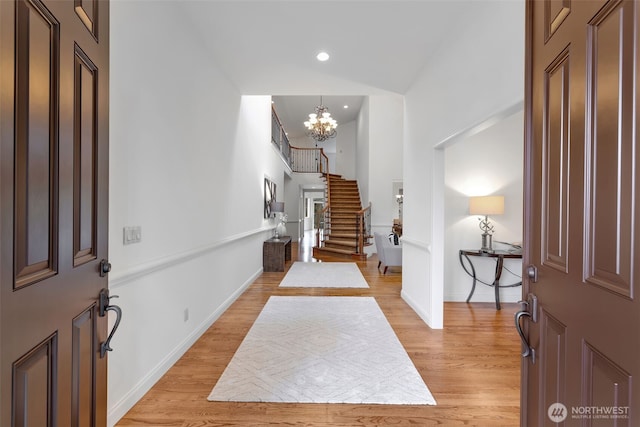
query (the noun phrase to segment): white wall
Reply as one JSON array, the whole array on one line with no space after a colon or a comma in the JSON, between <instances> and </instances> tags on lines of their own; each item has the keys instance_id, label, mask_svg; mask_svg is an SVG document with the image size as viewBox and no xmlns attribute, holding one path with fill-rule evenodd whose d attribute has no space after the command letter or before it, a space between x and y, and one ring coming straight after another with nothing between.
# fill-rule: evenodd
<instances>
[{"instance_id":1,"label":"white wall","mask_svg":"<svg viewBox=\"0 0 640 427\"><path fill-rule=\"evenodd\" d=\"M277 197L278 201L284 201L285 214L287 215L287 221L285 224L287 230L286 235L291 236L292 241L298 241L300 237L300 223L303 213L304 212L300 203L299 187L298 183L295 179L294 174L288 175L284 173L284 187L278 190Z\"/></svg>"},{"instance_id":2,"label":"white wall","mask_svg":"<svg viewBox=\"0 0 640 427\"><path fill-rule=\"evenodd\" d=\"M356 146L357 120L341 124L339 124L338 131L336 138L336 162L335 173L336 173L349 180L356 179Z\"/></svg>"},{"instance_id":3,"label":"white wall","mask_svg":"<svg viewBox=\"0 0 640 427\"><path fill-rule=\"evenodd\" d=\"M471 288L472 280L464 271L459 263L458 254L459 249L477 249L481 247L481 231L478 226L478 218L468 214L468 201L470 196L501 195L505 197L505 211L503 215L496 215L488 218L496 228L493 237L495 249L510 249L510 246L495 242L522 243L523 157L523 112L519 111L480 133L462 139L445 149L445 251L444 255L445 301L465 301ZM495 259L472 257L478 278L491 284L495 273ZM522 261L506 259L501 285L520 282ZM494 288L478 284L471 302L495 302ZM520 299L521 288L501 288L500 295L501 301L514 302Z\"/></svg>"},{"instance_id":4,"label":"white wall","mask_svg":"<svg viewBox=\"0 0 640 427\"><path fill-rule=\"evenodd\" d=\"M362 103L361 109L357 119L356 144L356 176L359 186L361 201L366 204L370 200L369 195L369 114L370 103L369 97L365 97Z\"/></svg>"},{"instance_id":5,"label":"white wall","mask_svg":"<svg viewBox=\"0 0 640 427\"><path fill-rule=\"evenodd\" d=\"M397 205L392 198L394 180L402 179L402 145L404 104L400 95L376 95L369 97L369 198L371 202L371 225L373 230L386 234L390 233L392 224L397 212Z\"/></svg>"},{"instance_id":6,"label":"white wall","mask_svg":"<svg viewBox=\"0 0 640 427\"><path fill-rule=\"evenodd\" d=\"M387 235L391 230L393 219L397 217L397 205L391 196L393 191L393 182L402 179L403 169L403 144L404 107L402 95L389 93L382 95L372 95L365 98L362 104L361 110L356 122L356 154L355 166L362 204L366 206L371 202L371 220L372 232L379 232ZM370 254L376 251L375 245L364 248L366 252Z\"/></svg>"},{"instance_id":7,"label":"white wall","mask_svg":"<svg viewBox=\"0 0 640 427\"><path fill-rule=\"evenodd\" d=\"M363 200L363 204L372 203L372 216L371 220L373 230L386 234L390 233L393 219L397 217L397 204L392 197L393 191L393 182L402 179L403 169L403 161L402 150L404 106L402 96L389 94L369 96L369 165L368 188L369 200Z\"/></svg>"},{"instance_id":8,"label":"white wall","mask_svg":"<svg viewBox=\"0 0 640 427\"><path fill-rule=\"evenodd\" d=\"M122 323L112 342L113 352L109 354L108 424L113 425L161 376L262 270L262 241L270 235L275 222L263 219L263 179L268 175L283 189L283 165L270 142L270 97L241 96L220 71L183 18L180 4L175 2L153 3L153 19L140 19L149 13L149 3L128 1L111 3L111 31L110 117L110 260L113 266L109 285L123 311ZM123 247L122 228L134 225L142 225L142 242Z\"/></svg>"},{"instance_id":9,"label":"white wall","mask_svg":"<svg viewBox=\"0 0 640 427\"><path fill-rule=\"evenodd\" d=\"M524 54L524 2L485 1L468 3L467 13L475 17L470 24L458 29L441 50L434 55L405 95L404 182L404 208L403 287L402 296L431 327L440 329L443 325L444 239L444 153L440 146L453 136L469 129L520 102L523 98Z\"/></svg>"}]
</instances>

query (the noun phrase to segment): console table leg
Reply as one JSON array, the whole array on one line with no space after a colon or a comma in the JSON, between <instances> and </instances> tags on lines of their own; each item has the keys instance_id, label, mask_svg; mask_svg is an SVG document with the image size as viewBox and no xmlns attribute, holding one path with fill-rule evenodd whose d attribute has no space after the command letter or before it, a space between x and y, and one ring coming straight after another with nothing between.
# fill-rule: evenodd
<instances>
[{"instance_id":1,"label":"console table leg","mask_svg":"<svg viewBox=\"0 0 640 427\"><path fill-rule=\"evenodd\" d=\"M461 250L459 253L459 259L462 266L466 273L473 278L471 291L466 300L466 303L470 303L469 302L475 291L476 283L476 273L473 264L466 254L464 254ZM467 269L463 261L463 255L465 259L466 258L468 263L471 268L471 272Z\"/></svg>"},{"instance_id":2,"label":"console table leg","mask_svg":"<svg viewBox=\"0 0 640 427\"><path fill-rule=\"evenodd\" d=\"M496 261L496 268L494 284L493 284L495 292L496 310L501 310L499 291L500 288L499 283L503 267L503 256L498 256Z\"/></svg>"},{"instance_id":3,"label":"console table leg","mask_svg":"<svg viewBox=\"0 0 640 427\"><path fill-rule=\"evenodd\" d=\"M469 302L474 293L476 285L476 279L474 275L473 279L472 288L469 295L468 296L466 300L466 303L470 303Z\"/></svg>"}]
</instances>

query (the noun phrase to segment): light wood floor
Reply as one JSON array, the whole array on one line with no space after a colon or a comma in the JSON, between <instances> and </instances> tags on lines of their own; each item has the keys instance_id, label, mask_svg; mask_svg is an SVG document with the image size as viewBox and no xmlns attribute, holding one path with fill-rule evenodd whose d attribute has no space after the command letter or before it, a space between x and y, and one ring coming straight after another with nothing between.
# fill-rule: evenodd
<instances>
[{"instance_id":1,"label":"light wood floor","mask_svg":"<svg viewBox=\"0 0 640 427\"><path fill-rule=\"evenodd\" d=\"M445 303L445 329L431 331L400 297L401 283L401 269L390 269L384 277L377 269L377 258L358 264L371 289L281 289L277 287L285 273L263 273L246 291L117 425L121 427L134 426L174 426L179 427L295 425L300 426L430 426L435 425L458 426L519 426L520 344L514 325L515 304L503 304L502 311L496 311L493 303ZM271 295L351 295L374 296L403 345L437 401L437 406L326 404L307 404L207 402L208 395L266 302ZM293 252L302 260L310 260L309 250L294 245Z\"/></svg>"}]
</instances>

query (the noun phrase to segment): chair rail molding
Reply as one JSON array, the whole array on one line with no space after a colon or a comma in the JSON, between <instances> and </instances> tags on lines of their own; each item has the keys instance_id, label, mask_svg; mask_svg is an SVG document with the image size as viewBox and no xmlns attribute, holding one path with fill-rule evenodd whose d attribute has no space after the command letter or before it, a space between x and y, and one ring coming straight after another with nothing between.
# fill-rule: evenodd
<instances>
[{"instance_id":1,"label":"chair rail molding","mask_svg":"<svg viewBox=\"0 0 640 427\"><path fill-rule=\"evenodd\" d=\"M270 226L251 230L224 238L207 245L152 260L135 266L120 272L114 272L110 273L109 284L109 288L112 289L123 286L127 283L151 273L160 271L205 255L222 247L240 240L254 236L262 233L271 232L274 227Z\"/></svg>"},{"instance_id":2,"label":"chair rail molding","mask_svg":"<svg viewBox=\"0 0 640 427\"><path fill-rule=\"evenodd\" d=\"M422 241L414 238L403 235L402 240L403 244L407 244L412 246L423 250L429 253L430 254L432 250L431 245L431 244Z\"/></svg>"}]
</instances>

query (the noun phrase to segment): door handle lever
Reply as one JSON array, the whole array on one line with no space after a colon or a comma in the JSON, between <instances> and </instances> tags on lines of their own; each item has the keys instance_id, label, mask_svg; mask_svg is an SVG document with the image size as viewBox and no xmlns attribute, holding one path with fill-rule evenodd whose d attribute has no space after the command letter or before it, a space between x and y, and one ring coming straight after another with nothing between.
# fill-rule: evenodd
<instances>
[{"instance_id":1,"label":"door handle lever","mask_svg":"<svg viewBox=\"0 0 640 427\"><path fill-rule=\"evenodd\" d=\"M106 340L100 344L100 357L103 358L105 357L107 351L112 351L112 348L110 346L110 342L112 338L120 323L122 315L122 311L120 307L116 305L110 305L110 298L118 298L118 295L109 296L109 290L105 288L101 290L99 297L99 316L104 317L108 311L114 311L116 314L116 319L113 327Z\"/></svg>"},{"instance_id":2,"label":"door handle lever","mask_svg":"<svg viewBox=\"0 0 640 427\"><path fill-rule=\"evenodd\" d=\"M515 322L516 328L521 340L523 345L525 349L521 354L523 358L530 357L533 364L535 362L535 350L530 346L528 341L524 334L521 324L520 319L525 316L530 318L533 316L527 311L523 310L519 311L515 314Z\"/></svg>"}]
</instances>

